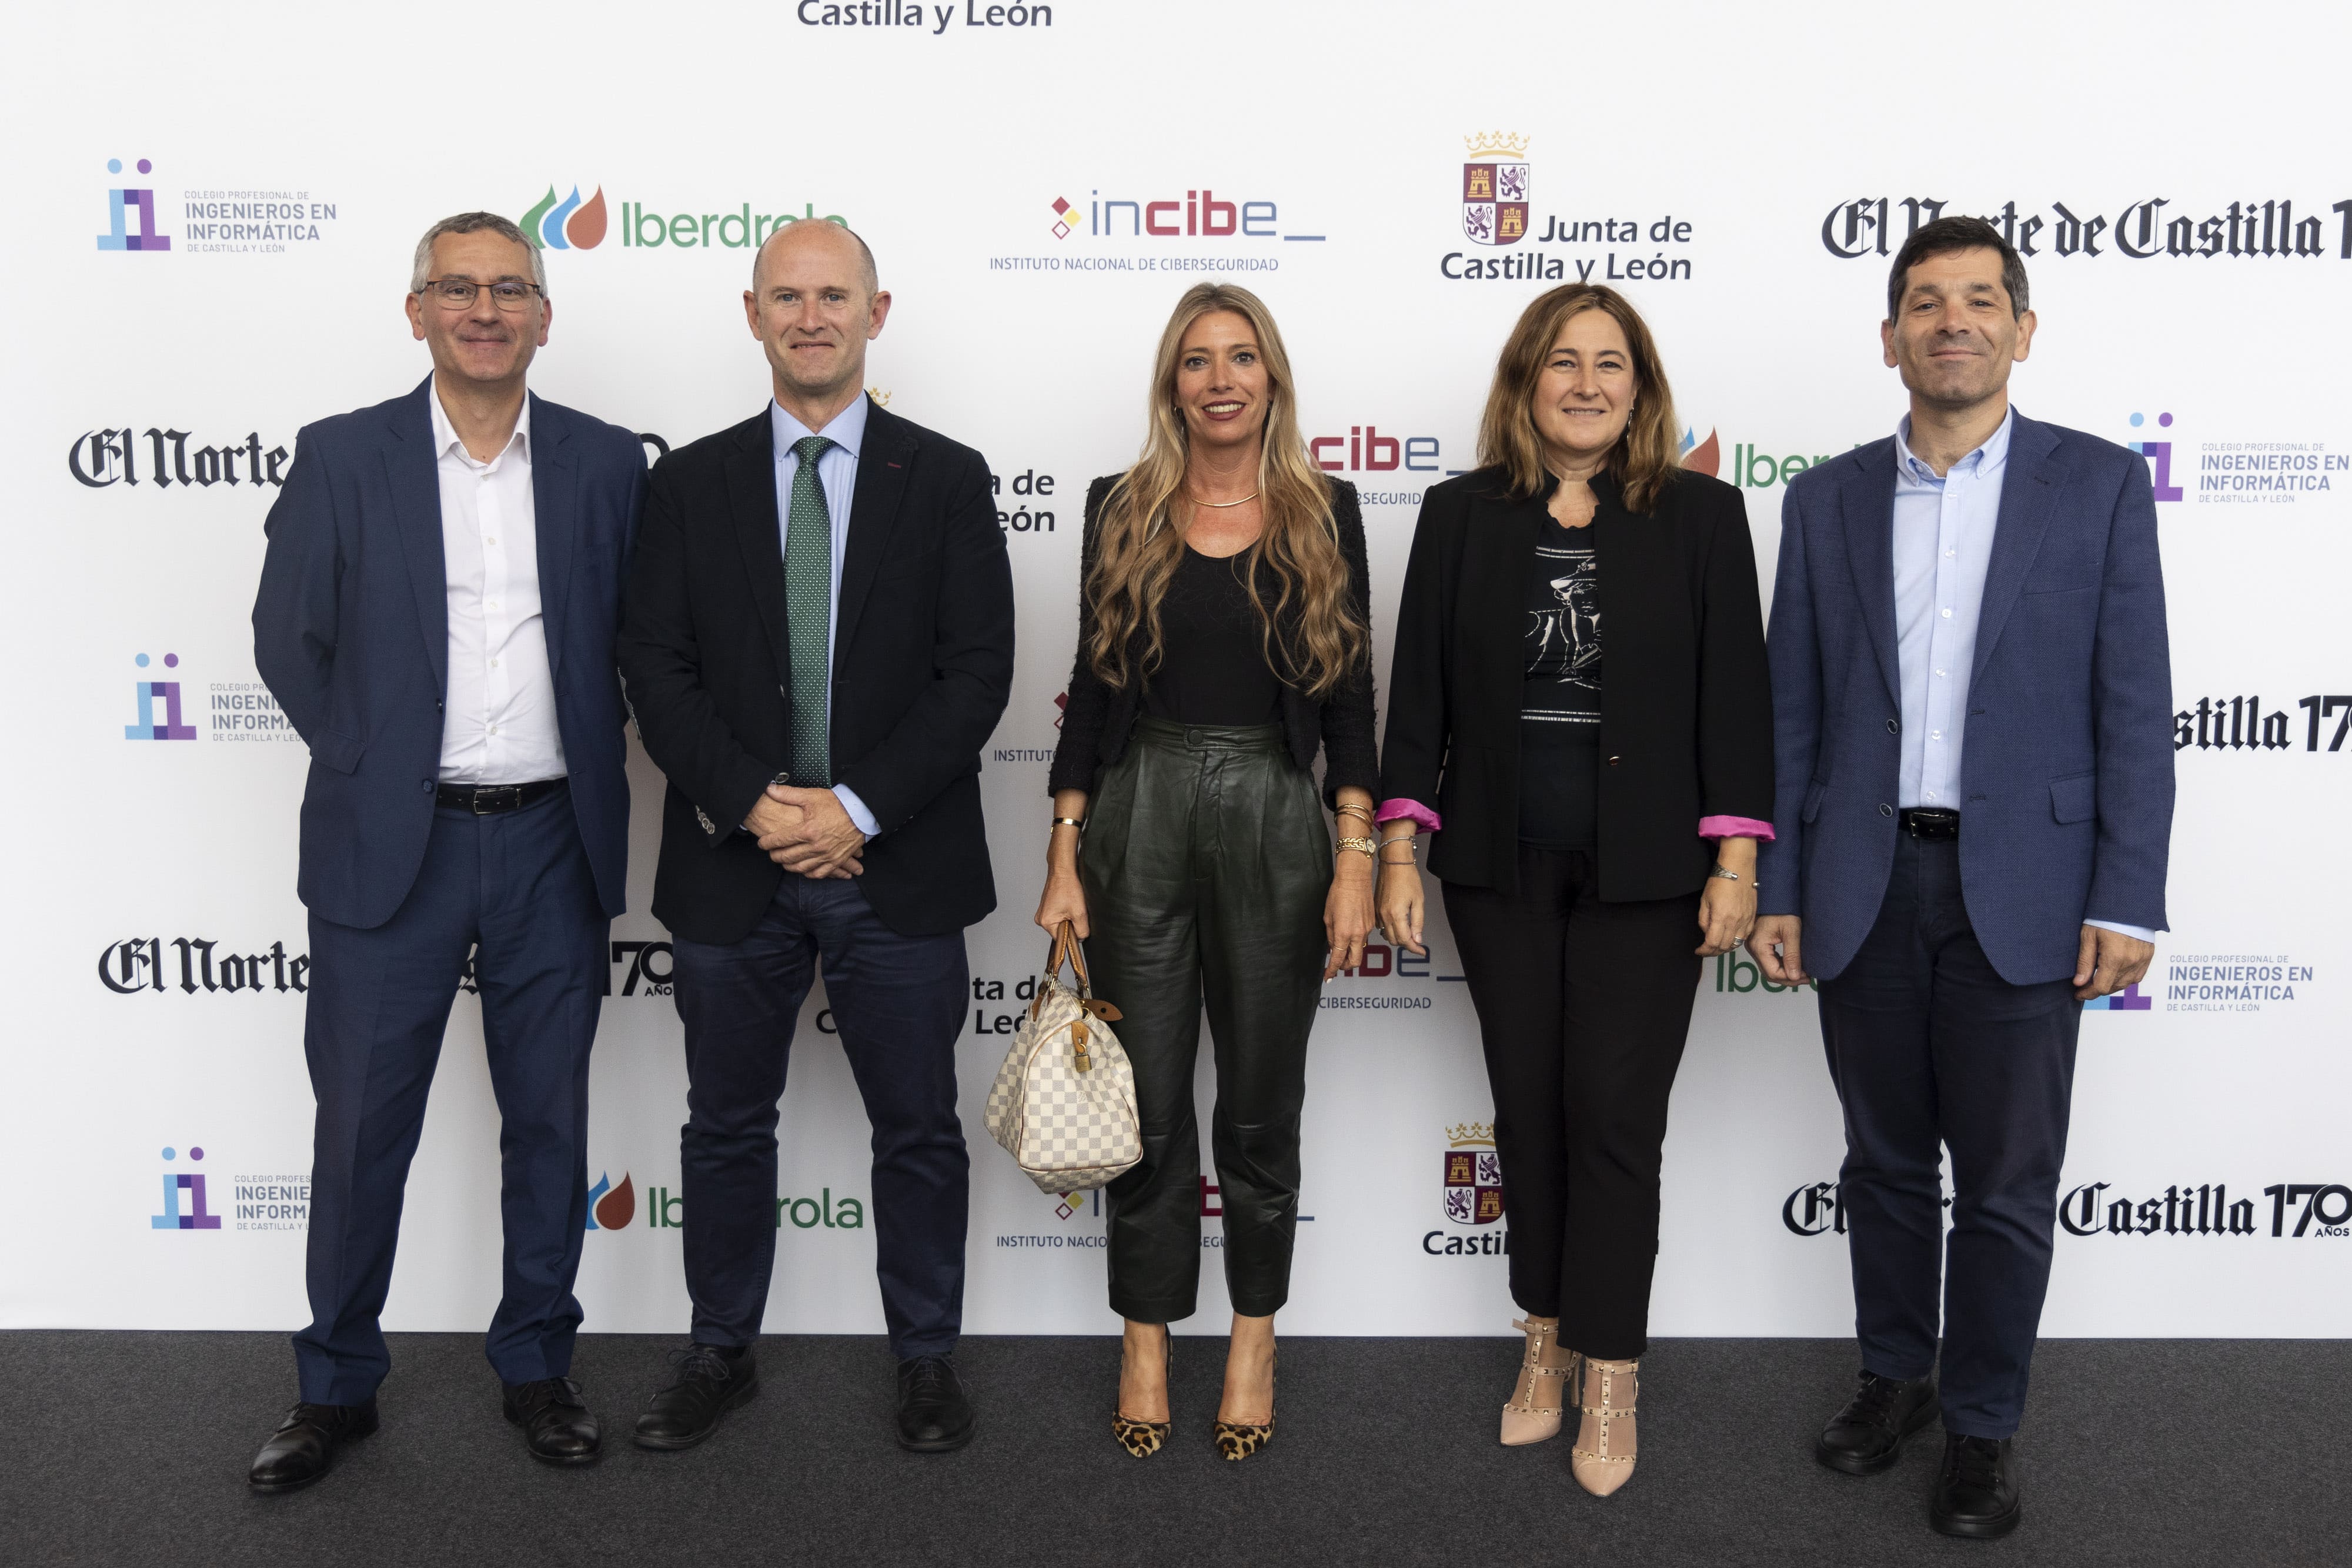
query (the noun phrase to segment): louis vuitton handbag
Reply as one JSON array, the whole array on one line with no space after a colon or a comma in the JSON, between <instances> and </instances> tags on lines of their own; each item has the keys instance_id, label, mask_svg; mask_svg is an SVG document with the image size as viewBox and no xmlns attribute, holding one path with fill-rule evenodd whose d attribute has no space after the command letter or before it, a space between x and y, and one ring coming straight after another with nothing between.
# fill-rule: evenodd
<instances>
[{"instance_id":1,"label":"louis vuitton handbag","mask_svg":"<svg viewBox=\"0 0 2352 1568\"><path fill-rule=\"evenodd\" d=\"M1142 1153L1132 1069L1108 1022L1122 1017L1116 1006L1092 998L1082 949L1072 925L1065 921L1055 933L1046 970L989 1094L984 1115L989 1132L1043 1192L1064 1194L1099 1187L1138 1164ZM1066 960L1076 988L1065 988L1059 977Z\"/></svg>"}]
</instances>

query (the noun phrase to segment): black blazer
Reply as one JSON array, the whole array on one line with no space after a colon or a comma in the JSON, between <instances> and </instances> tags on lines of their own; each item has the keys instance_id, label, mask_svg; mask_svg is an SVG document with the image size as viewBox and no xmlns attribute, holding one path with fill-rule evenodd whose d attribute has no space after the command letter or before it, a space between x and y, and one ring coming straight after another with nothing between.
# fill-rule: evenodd
<instances>
[{"instance_id":1,"label":"black blazer","mask_svg":"<svg viewBox=\"0 0 2352 1568\"><path fill-rule=\"evenodd\" d=\"M1591 527L1598 561L1603 671L1598 853L1600 896L1611 902L1685 895L1704 883L1714 852L1697 832L1701 817L1731 816L1769 823L1774 801L1770 695L1752 542L1739 491L1709 476L1679 472L1647 517L1627 513L1614 480L1592 481L1600 505ZM1524 617L1529 575L1553 486L1523 501L1507 498L1500 470L1482 469L1429 488L1417 526L1398 615L1381 796L1433 807L1444 821L1428 855L1431 870L1445 881L1516 892Z\"/></svg>"},{"instance_id":2,"label":"black blazer","mask_svg":"<svg viewBox=\"0 0 2352 1568\"><path fill-rule=\"evenodd\" d=\"M1322 702L1285 684L1279 714L1288 750L1297 768L1311 772L1318 747L1326 752L1325 799L1329 802L1341 787L1353 786L1371 792L1380 779L1374 746L1374 698L1369 644L1369 579L1364 530L1353 484L1328 479L1339 548L1350 575L1349 600L1368 633L1365 654ZM1142 706L1139 684L1115 690L1096 675L1087 653L1097 623L1086 587L1097 557L1100 510L1117 475L1095 479L1087 496L1081 559L1078 647L1048 787L1049 791L1072 789L1092 791L1099 770L1121 758ZM1146 648L1139 631L1130 641L1128 668L1137 669ZM1295 612L1276 628L1278 632L1295 629Z\"/></svg>"},{"instance_id":3,"label":"black blazer","mask_svg":"<svg viewBox=\"0 0 2352 1568\"><path fill-rule=\"evenodd\" d=\"M881 920L904 935L938 935L975 924L995 906L978 781L980 753L1009 699L1015 619L1007 555L982 455L875 406L869 409L847 532L835 639L831 745L835 776L871 809L881 831L865 849L862 888ZM740 940L761 918L784 873L738 825L790 758L791 701L785 577L775 495L772 418L765 408L751 420L673 451L655 465L627 595L618 655L643 745L668 779L653 912L679 936L719 945Z\"/></svg>"}]
</instances>

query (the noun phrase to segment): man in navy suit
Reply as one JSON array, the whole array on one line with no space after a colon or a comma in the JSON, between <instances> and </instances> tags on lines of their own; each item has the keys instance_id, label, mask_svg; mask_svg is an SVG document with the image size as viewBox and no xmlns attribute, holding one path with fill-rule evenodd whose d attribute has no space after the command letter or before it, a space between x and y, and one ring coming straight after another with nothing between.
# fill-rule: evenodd
<instances>
[{"instance_id":1,"label":"man in navy suit","mask_svg":"<svg viewBox=\"0 0 2352 1568\"><path fill-rule=\"evenodd\" d=\"M299 892L309 909L311 970L304 1046L317 1104L307 1276L312 1322L294 1337L300 1397L257 1456L248 1479L258 1490L287 1490L322 1476L341 1442L376 1429L375 1391L390 1365L378 1319L389 1288L404 1193L450 1009L470 961L502 1129L503 1292L485 1347L531 1454L550 1463L585 1464L597 1457L600 1433L568 1372L582 1310L572 1292L584 1231L588 1065L607 970L609 921L624 908L628 787L614 637L646 477L643 448L634 434L527 393L525 374L552 320L541 253L511 222L484 212L436 223L417 246L405 311L435 369L405 397L309 425L267 525L268 549L254 617L257 667L312 755L301 815Z\"/></svg>"},{"instance_id":2,"label":"man in navy suit","mask_svg":"<svg viewBox=\"0 0 2352 1568\"><path fill-rule=\"evenodd\" d=\"M2001 1536L2021 1518L2012 1448L2047 1285L2081 1005L2141 979L2161 928L2174 788L2168 643L2153 495L2142 458L2111 443L2014 413L2006 383L2034 334L2022 260L1996 229L1974 218L1922 225L1894 258L1882 350L1911 394L1898 434L1810 470L1790 486L1769 639L1776 726L1776 834L1759 853L1760 915L1749 945L1768 977L1781 985L1819 977L1819 1017L1848 1135L1839 1192L1850 1243L1863 1369L1857 1393L1820 1436L1821 1462L1855 1475L1891 1469L1906 1438L1940 1416L1948 1437L1929 1521L1948 1535ZM1951 1230L1943 1236L1940 1147L1952 1160Z\"/></svg>"}]
</instances>

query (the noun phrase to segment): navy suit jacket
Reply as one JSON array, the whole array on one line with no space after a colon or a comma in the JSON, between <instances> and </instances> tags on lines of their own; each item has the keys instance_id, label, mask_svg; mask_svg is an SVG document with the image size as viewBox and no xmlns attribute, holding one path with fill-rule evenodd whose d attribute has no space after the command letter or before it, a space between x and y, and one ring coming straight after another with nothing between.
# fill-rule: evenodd
<instances>
[{"instance_id":1,"label":"navy suit jacket","mask_svg":"<svg viewBox=\"0 0 2352 1568\"><path fill-rule=\"evenodd\" d=\"M299 894L313 914L340 925L370 929L390 920L410 891L423 861L434 811L447 685L446 577L428 380L406 396L309 425L266 524L268 543L254 615L256 667L312 755L301 814ZM628 805L623 699L614 660L621 591L640 516L647 475L642 444L634 434L531 396L532 486L544 630L574 811L606 915L624 910Z\"/></svg>"},{"instance_id":2,"label":"navy suit jacket","mask_svg":"<svg viewBox=\"0 0 2352 1568\"><path fill-rule=\"evenodd\" d=\"M1980 946L2002 977L2020 986L2072 977L2085 919L2161 929L2174 786L2168 647L2154 502L2144 459L2114 443L2019 415L2014 423L1967 695L1958 852L1965 903ZM1879 915L1895 852L1901 745L1892 527L1897 460L1891 436L1811 469L1790 484L1769 637L1776 737L1775 839L1760 847L1759 910L1802 916L1801 956L1809 973L1833 979L1853 957Z\"/></svg>"}]
</instances>

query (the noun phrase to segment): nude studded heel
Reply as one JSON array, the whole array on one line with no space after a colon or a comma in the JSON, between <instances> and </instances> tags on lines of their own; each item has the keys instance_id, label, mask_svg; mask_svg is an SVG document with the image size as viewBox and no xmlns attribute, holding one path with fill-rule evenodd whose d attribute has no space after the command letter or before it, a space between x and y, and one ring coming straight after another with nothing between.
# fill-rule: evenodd
<instances>
[{"instance_id":1,"label":"nude studded heel","mask_svg":"<svg viewBox=\"0 0 2352 1568\"><path fill-rule=\"evenodd\" d=\"M1525 1446L1548 1440L1559 1435L1563 1421L1564 1385L1576 1368L1575 1353L1562 1352L1557 1343L1558 1321L1545 1322L1530 1320L1514 1320L1512 1326L1527 1334L1525 1356L1512 1399L1503 1407L1499 1439L1504 1446ZM1556 1363L1551 1358L1556 1353L1566 1358Z\"/></svg>"},{"instance_id":2,"label":"nude studded heel","mask_svg":"<svg viewBox=\"0 0 2352 1568\"><path fill-rule=\"evenodd\" d=\"M1598 1497L1610 1496L1630 1479L1637 1458L1636 1403L1638 1396L1638 1360L1603 1361L1580 1355L1581 1424L1577 1443L1571 1449L1570 1471L1585 1490Z\"/></svg>"}]
</instances>

